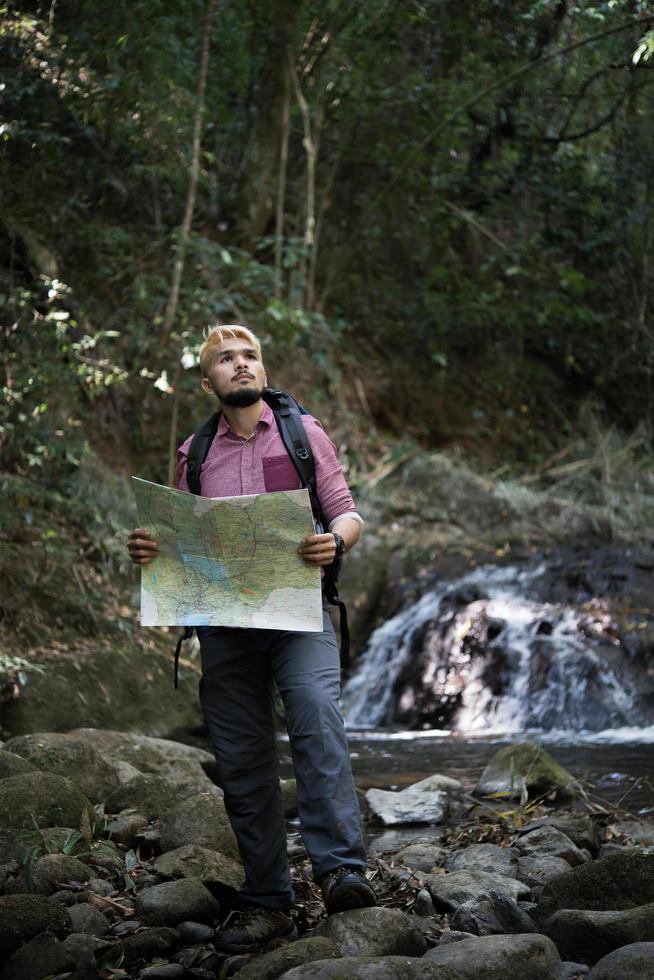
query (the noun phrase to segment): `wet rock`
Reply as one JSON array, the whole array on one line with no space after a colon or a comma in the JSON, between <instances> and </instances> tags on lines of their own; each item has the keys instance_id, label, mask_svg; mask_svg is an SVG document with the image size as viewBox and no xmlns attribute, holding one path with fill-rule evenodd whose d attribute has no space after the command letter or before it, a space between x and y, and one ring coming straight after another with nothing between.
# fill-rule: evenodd
<instances>
[{"instance_id":1,"label":"wet rock","mask_svg":"<svg viewBox=\"0 0 654 980\"><path fill-rule=\"evenodd\" d=\"M72 930L72 925L68 911L50 898L42 896L25 895L0 896L0 961L20 946L42 932L47 932L61 938Z\"/></svg>"},{"instance_id":2,"label":"wet rock","mask_svg":"<svg viewBox=\"0 0 654 980\"><path fill-rule=\"evenodd\" d=\"M530 821L520 830L520 836L528 834L533 830L543 827L554 827L574 842L578 848L587 850L592 854L596 854L600 845L599 834L591 818L587 814L561 813Z\"/></svg>"},{"instance_id":3,"label":"wet rock","mask_svg":"<svg viewBox=\"0 0 654 980\"><path fill-rule=\"evenodd\" d=\"M74 932L88 934L99 938L105 935L109 932L110 925L106 916L91 904L87 903L80 903L70 908L69 912Z\"/></svg>"},{"instance_id":4,"label":"wet rock","mask_svg":"<svg viewBox=\"0 0 654 980\"><path fill-rule=\"evenodd\" d=\"M140 975L141 980L180 980L184 977L185 969L182 965L175 963L169 963L145 968Z\"/></svg>"},{"instance_id":5,"label":"wet rock","mask_svg":"<svg viewBox=\"0 0 654 980\"><path fill-rule=\"evenodd\" d=\"M87 740L73 734L55 732L21 735L12 738L6 745L6 750L29 761L37 769L66 777L72 777L76 785L94 802L102 802L118 785L118 780L115 770Z\"/></svg>"},{"instance_id":6,"label":"wet rock","mask_svg":"<svg viewBox=\"0 0 654 980\"><path fill-rule=\"evenodd\" d=\"M470 939L430 950L423 959L443 967L451 967L462 980L550 980L561 980L562 970L561 960L554 945L547 937L536 934L509 936L489 936Z\"/></svg>"},{"instance_id":7,"label":"wet rock","mask_svg":"<svg viewBox=\"0 0 654 980\"><path fill-rule=\"evenodd\" d=\"M162 817L179 803L179 798L176 787L168 780L161 776L151 773L135 775L130 781L119 786L108 796L105 802L105 812L112 814L128 809L132 809L145 816L148 820Z\"/></svg>"},{"instance_id":8,"label":"wet rock","mask_svg":"<svg viewBox=\"0 0 654 980\"><path fill-rule=\"evenodd\" d=\"M9 777L2 781L2 792L0 796L0 828L33 830L35 822L40 828L52 826L79 826L83 813L93 818L93 811L89 800L71 780L61 776L38 771Z\"/></svg>"},{"instance_id":9,"label":"wet rock","mask_svg":"<svg viewBox=\"0 0 654 980\"><path fill-rule=\"evenodd\" d=\"M430 843L413 843L403 848L394 855L393 859L412 869L428 872L440 865L449 852L443 847Z\"/></svg>"},{"instance_id":10,"label":"wet rock","mask_svg":"<svg viewBox=\"0 0 654 980\"><path fill-rule=\"evenodd\" d=\"M528 886L536 897L539 894L546 883L556 877L570 869L570 865L563 858L545 855L533 856L520 856L518 861L517 878Z\"/></svg>"},{"instance_id":11,"label":"wet rock","mask_svg":"<svg viewBox=\"0 0 654 980\"><path fill-rule=\"evenodd\" d=\"M458 871L462 870L481 871L502 876L516 877L519 853L513 848L504 848L488 843L470 845L462 850L451 852L443 862L443 867L448 871Z\"/></svg>"},{"instance_id":12,"label":"wet rock","mask_svg":"<svg viewBox=\"0 0 654 980\"><path fill-rule=\"evenodd\" d=\"M202 881L221 882L239 890L244 881L244 873L241 863L217 851L191 844L167 852L155 859L154 866L157 873L172 878L194 877Z\"/></svg>"},{"instance_id":13,"label":"wet rock","mask_svg":"<svg viewBox=\"0 0 654 980\"><path fill-rule=\"evenodd\" d=\"M599 960L590 972L588 980L652 980L654 976L654 942L641 942L627 945L617 949Z\"/></svg>"},{"instance_id":14,"label":"wet rock","mask_svg":"<svg viewBox=\"0 0 654 980\"><path fill-rule=\"evenodd\" d=\"M284 980L419 980L460 980L460 974L451 969L426 962L425 959L415 959L398 956L388 956L381 958L377 956L349 956L345 959L331 960L320 960L294 968L282 975Z\"/></svg>"},{"instance_id":15,"label":"wet rock","mask_svg":"<svg viewBox=\"0 0 654 980\"><path fill-rule=\"evenodd\" d=\"M435 913L434 905L428 890L424 888L419 890L414 901L413 911L417 915L423 917L433 916Z\"/></svg>"},{"instance_id":16,"label":"wet rock","mask_svg":"<svg viewBox=\"0 0 654 980\"><path fill-rule=\"evenodd\" d=\"M485 872L458 871L443 875L429 875L427 881L427 886L437 909L449 912L453 912L466 901L495 893L517 900L529 897L529 889L521 882L509 877L489 874Z\"/></svg>"},{"instance_id":17,"label":"wet rock","mask_svg":"<svg viewBox=\"0 0 654 980\"><path fill-rule=\"evenodd\" d=\"M462 904L451 917L450 924L452 929L469 933L478 936L530 933L536 932L537 928L530 916L510 897L491 892L491 894L477 897Z\"/></svg>"},{"instance_id":18,"label":"wet rock","mask_svg":"<svg viewBox=\"0 0 654 980\"><path fill-rule=\"evenodd\" d=\"M434 790L423 786L426 780L399 791L389 791L378 789L369 789L366 793L366 801L373 815L385 825L413 823L438 824L443 822L447 813L448 801L448 794L441 790Z\"/></svg>"},{"instance_id":19,"label":"wet rock","mask_svg":"<svg viewBox=\"0 0 654 980\"><path fill-rule=\"evenodd\" d=\"M212 795L203 794L187 798L166 815L162 822L161 837L161 847L164 852L191 844L217 851L238 860L239 854L235 836L229 823L222 798Z\"/></svg>"},{"instance_id":20,"label":"wet rock","mask_svg":"<svg viewBox=\"0 0 654 980\"><path fill-rule=\"evenodd\" d=\"M529 741L499 749L485 768L475 789L477 795L485 796L501 794L513 799L520 799L525 789L530 797L551 793L558 799L565 799L578 795L579 789L578 782L541 747Z\"/></svg>"},{"instance_id":21,"label":"wet rock","mask_svg":"<svg viewBox=\"0 0 654 980\"><path fill-rule=\"evenodd\" d=\"M638 851L632 850L609 855L605 859L587 863L548 881L538 902L538 917L540 922L558 909L579 909L603 911L628 909L651 902L654 895L654 855L648 855Z\"/></svg>"},{"instance_id":22,"label":"wet rock","mask_svg":"<svg viewBox=\"0 0 654 980\"><path fill-rule=\"evenodd\" d=\"M59 942L53 934L48 932L43 932L19 948L8 958L0 974L1 980L40 980L73 970L76 965L76 961L64 944Z\"/></svg>"},{"instance_id":23,"label":"wet rock","mask_svg":"<svg viewBox=\"0 0 654 980\"><path fill-rule=\"evenodd\" d=\"M245 967L238 972L239 980L276 980L291 970L318 960L326 961L339 958L341 955L336 944L328 939L320 937L311 937L294 942L252 959Z\"/></svg>"},{"instance_id":24,"label":"wet rock","mask_svg":"<svg viewBox=\"0 0 654 980\"><path fill-rule=\"evenodd\" d=\"M36 767L26 760L15 754L3 750L0 750L0 780L13 776L36 771Z\"/></svg>"},{"instance_id":25,"label":"wet rock","mask_svg":"<svg viewBox=\"0 0 654 980\"><path fill-rule=\"evenodd\" d=\"M192 945L212 942L216 931L212 927L205 924L192 921L182 921L175 926L182 941Z\"/></svg>"},{"instance_id":26,"label":"wet rock","mask_svg":"<svg viewBox=\"0 0 654 980\"><path fill-rule=\"evenodd\" d=\"M33 873L34 891L43 895L50 895L64 884L75 882L79 883L87 881L91 876L91 872L89 868L76 858L70 855L59 853L47 853L37 859Z\"/></svg>"},{"instance_id":27,"label":"wet rock","mask_svg":"<svg viewBox=\"0 0 654 980\"><path fill-rule=\"evenodd\" d=\"M579 909L563 909L554 913L542 926L542 931L554 941L563 959L578 959L591 965L607 954L618 948L629 944L654 941L654 902L646 905L622 911L590 911Z\"/></svg>"},{"instance_id":28,"label":"wet rock","mask_svg":"<svg viewBox=\"0 0 654 980\"><path fill-rule=\"evenodd\" d=\"M211 921L217 917L220 911L219 904L199 880L190 877L156 885L141 892L136 899L136 914L148 924L172 925L190 919L202 922Z\"/></svg>"},{"instance_id":29,"label":"wet rock","mask_svg":"<svg viewBox=\"0 0 654 980\"><path fill-rule=\"evenodd\" d=\"M533 830L529 833L522 836L516 841L516 847L521 854L528 856L548 856L561 858L574 867L591 860L590 852L578 848L569 837L554 827L550 826L545 826Z\"/></svg>"},{"instance_id":30,"label":"wet rock","mask_svg":"<svg viewBox=\"0 0 654 980\"><path fill-rule=\"evenodd\" d=\"M127 937L121 941L120 945L125 963L129 968L140 961L152 959L156 956L164 956L172 951L178 943L179 938L175 929L167 927L150 928Z\"/></svg>"},{"instance_id":31,"label":"wet rock","mask_svg":"<svg viewBox=\"0 0 654 980\"><path fill-rule=\"evenodd\" d=\"M426 941L409 917L398 910L376 907L347 911L335 914L320 922L314 931L314 935L331 940L343 956L363 956L367 955L384 956L404 955L409 956L422 956L426 948Z\"/></svg>"}]
</instances>

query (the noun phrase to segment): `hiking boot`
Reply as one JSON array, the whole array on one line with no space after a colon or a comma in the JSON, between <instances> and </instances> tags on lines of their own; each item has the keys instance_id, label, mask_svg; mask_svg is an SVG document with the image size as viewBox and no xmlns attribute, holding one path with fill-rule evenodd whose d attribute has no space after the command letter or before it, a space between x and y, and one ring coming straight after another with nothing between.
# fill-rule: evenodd
<instances>
[{"instance_id":1,"label":"hiking boot","mask_svg":"<svg viewBox=\"0 0 654 980\"><path fill-rule=\"evenodd\" d=\"M365 877L365 869L357 866L342 866L329 873L320 880L320 886L322 891L325 907L328 915L347 910L376 906L377 902L374 890Z\"/></svg>"},{"instance_id":2,"label":"hiking boot","mask_svg":"<svg viewBox=\"0 0 654 980\"><path fill-rule=\"evenodd\" d=\"M265 950L269 944L279 939L293 940L298 938L297 928L289 911L260 907L252 907L236 914L235 918L228 925L217 932L214 942L216 949L234 953L250 953Z\"/></svg>"}]
</instances>

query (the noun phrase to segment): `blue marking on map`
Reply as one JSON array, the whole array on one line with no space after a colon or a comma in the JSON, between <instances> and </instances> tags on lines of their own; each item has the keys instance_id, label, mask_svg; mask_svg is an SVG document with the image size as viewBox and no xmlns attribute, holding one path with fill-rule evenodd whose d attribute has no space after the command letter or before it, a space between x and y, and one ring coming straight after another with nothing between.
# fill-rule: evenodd
<instances>
[{"instance_id":1,"label":"blue marking on map","mask_svg":"<svg viewBox=\"0 0 654 980\"><path fill-rule=\"evenodd\" d=\"M151 573L151 578L152 584L156 585L157 581L157 575L156 573L153 569Z\"/></svg>"},{"instance_id":2,"label":"blue marking on map","mask_svg":"<svg viewBox=\"0 0 654 980\"><path fill-rule=\"evenodd\" d=\"M190 555L182 553L181 557L186 567L219 586L229 587L230 581L228 569L224 563L211 559L200 556Z\"/></svg>"},{"instance_id":3,"label":"blue marking on map","mask_svg":"<svg viewBox=\"0 0 654 980\"><path fill-rule=\"evenodd\" d=\"M191 612L180 617L180 625L187 626L205 626L210 625L210 617L207 613Z\"/></svg>"}]
</instances>

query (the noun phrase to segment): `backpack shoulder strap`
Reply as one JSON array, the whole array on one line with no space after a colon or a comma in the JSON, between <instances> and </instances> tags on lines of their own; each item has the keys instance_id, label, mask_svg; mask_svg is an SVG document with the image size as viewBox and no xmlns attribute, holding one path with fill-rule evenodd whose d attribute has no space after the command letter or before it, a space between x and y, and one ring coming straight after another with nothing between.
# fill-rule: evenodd
<instances>
[{"instance_id":1,"label":"backpack shoulder strap","mask_svg":"<svg viewBox=\"0 0 654 980\"><path fill-rule=\"evenodd\" d=\"M189 450L187 460L187 481L191 492L197 495L201 495L201 482L200 477L201 469L217 431L221 413L218 411L207 420L194 434Z\"/></svg>"},{"instance_id":2,"label":"backpack shoulder strap","mask_svg":"<svg viewBox=\"0 0 654 980\"><path fill-rule=\"evenodd\" d=\"M317 493L315 463L310 443L300 416L309 414L291 395L278 389L266 389L263 396L271 408L275 417L282 440L300 478L302 485L308 489L314 514L323 529L325 524Z\"/></svg>"}]
</instances>

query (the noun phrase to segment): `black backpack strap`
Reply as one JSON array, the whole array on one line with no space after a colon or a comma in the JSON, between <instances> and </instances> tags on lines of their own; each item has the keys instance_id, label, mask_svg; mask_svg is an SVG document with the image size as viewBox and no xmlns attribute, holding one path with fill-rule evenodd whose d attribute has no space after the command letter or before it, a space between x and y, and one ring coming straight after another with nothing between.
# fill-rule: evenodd
<instances>
[{"instance_id":1,"label":"black backpack strap","mask_svg":"<svg viewBox=\"0 0 654 980\"><path fill-rule=\"evenodd\" d=\"M322 533L326 524L317 494L315 464L313 453L300 415L308 414L290 394L277 389L267 389L264 396L273 411L282 440L299 476L301 483L309 492L312 510L318 526L318 533Z\"/></svg>"},{"instance_id":2,"label":"black backpack strap","mask_svg":"<svg viewBox=\"0 0 654 980\"><path fill-rule=\"evenodd\" d=\"M330 604L338 606L340 619L340 634L341 638L340 651L340 659L341 669L348 670L350 666L350 638L346 605L339 597L336 581L332 570L329 566L325 571L323 582L324 594Z\"/></svg>"},{"instance_id":3,"label":"black backpack strap","mask_svg":"<svg viewBox=\"0 0 654 980\"><path fill-rule=\"evenodd\" d=\"M188 484L191 492L197 495L201 495L201 469L217 431L221 413L216 411L195 433L188 451L186 476Z\"/></svg>"},{"instance_id":4,"label":"black backpack strap","mask_svg":"<svg viewBox=\"0 0 654 980\"><path fill-rule=\"evenodd\" d=\"M180 637L176 646L174 657L174 688L178 690L178 673L179 661L182 643L193 635L195 628L194 626L186 626L184 629L184 634Z\"/></svg>"}]
</instances>

